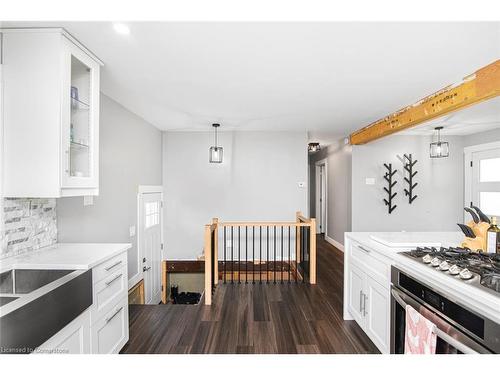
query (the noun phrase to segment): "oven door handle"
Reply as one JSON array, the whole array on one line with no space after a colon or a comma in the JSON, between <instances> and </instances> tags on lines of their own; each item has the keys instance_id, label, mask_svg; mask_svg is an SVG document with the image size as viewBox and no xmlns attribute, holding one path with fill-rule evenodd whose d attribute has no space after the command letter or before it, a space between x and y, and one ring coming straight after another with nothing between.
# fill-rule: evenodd
<instances>
[{"instance_id":1,"label":"oven door handle","mask_svg":"<svg viewBox=\"0 0 500 375\"><path fill-rule=\"evenodd\" d=\"M481 353L471 348L445 332L439 329L435 323L434 333L440 338L461 352L467 354L478 354ZM392 296L398 304L402 306L406 311L406 305L412 305L403 300L406 298L400 294L395 288L391 288L391 292ZM467 337L458 332L456 333L463 337ZM481 352L487 353L485 350ZM414 302L418 304L415 300Z\"/></svg>"}]
</instances>

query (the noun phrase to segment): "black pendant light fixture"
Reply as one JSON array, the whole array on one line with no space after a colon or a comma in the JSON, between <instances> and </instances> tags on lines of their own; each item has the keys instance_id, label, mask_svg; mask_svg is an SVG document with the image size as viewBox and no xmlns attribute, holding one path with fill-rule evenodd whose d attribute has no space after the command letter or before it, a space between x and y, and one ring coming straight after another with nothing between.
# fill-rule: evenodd
<instances>
[{"instance_id":1,"label":"black pendant light fixture","mask_svg":"<svg viewBox=\"0 0 500 375\"><path fill-rule=\"evenodd\" d=\"M447 142L442 142L441 140L440 131L444 128L441 126L434 128L437 132L437 142L432 142L430 145L430 157L433 158L441 158L448 157L449 155L449 143Z\"/></svg>"},{"instance_id":2,"label":"black pendant light fixture","mask_svg":"<svg viewBox=\"0 0 500 375\"><path fill-rule=\"evenodd\" d=\"M316 152L320 150L320 144L317 142L312 142L308 144L308 151L312 153Z\"/></svg>"},{"instance_id":3,"label":"black pendant light fixture","mask_svg":"<svg viewBox=\"0 0 500 375\"><path fill-rule=\"evenodd\" d=\"M209 162L212 163L222 163L223 159L223 148L218 146L217 143L217 130L219 126L220 128L220 124L212 124L212 128L213 127L215 132L214 137L215 145L209 148Z\"/></svg>"}]
</instances>

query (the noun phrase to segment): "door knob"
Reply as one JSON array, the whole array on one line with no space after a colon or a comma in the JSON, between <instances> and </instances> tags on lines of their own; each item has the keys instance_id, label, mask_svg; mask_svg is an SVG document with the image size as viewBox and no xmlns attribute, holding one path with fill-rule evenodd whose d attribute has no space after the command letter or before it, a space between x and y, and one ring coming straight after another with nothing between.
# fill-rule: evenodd
<instances>
[{"instance_id":1,"label":"door knob","mask_svg":"<svg viewBox=\"0 0 500 375\"><path fill-rule=\"evenodd\" d=\"M151 266L148 267L144 266L143 268L143 272L149 271L151 268Z\"/></svg>"}]
</instances>

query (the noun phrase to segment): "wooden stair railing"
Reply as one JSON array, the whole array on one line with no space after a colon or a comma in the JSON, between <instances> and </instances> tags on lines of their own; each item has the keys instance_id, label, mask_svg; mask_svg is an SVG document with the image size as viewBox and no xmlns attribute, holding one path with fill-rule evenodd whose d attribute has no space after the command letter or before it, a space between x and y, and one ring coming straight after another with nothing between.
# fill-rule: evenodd
<instances>
[{"instance_id":1,"label":"wooden stair railing","mask_svg":"<svg viewBox=\"0 0 500 375\"><path fill-rule=\"evenodd\" d=\"M220 222L214 218L211 224L205 225L204 244L205 272L205 304L209 306L212 302L212 295L218 283L262 283L307 282L311 284L316 284L316 220L312 218L307 218L297 211L295 222ZM223 246L219 252L219 235Z\"/></svg>"}]
</instances>

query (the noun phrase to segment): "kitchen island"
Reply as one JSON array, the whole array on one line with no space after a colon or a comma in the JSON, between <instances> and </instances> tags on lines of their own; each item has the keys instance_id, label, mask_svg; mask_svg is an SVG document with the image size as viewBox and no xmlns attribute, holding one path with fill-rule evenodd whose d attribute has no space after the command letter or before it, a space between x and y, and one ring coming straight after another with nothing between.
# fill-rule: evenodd
<instances>
[{"instance_id":1,"label":"kitchen island","mask_svg":"<svg viewBox=\"0 0 500 375\"><path fill-rule=\"evenodd\" d=\"M400 270L414 279L422 281L434 291L441 292L452 300L459 301L461 305L500 325L500 294L488 289L475 287L470 282L462 280L427 264L420 263L402 252L407 253L419 247L458 247L464 238L460 232L372 232L354 232L345 234L344 277L344 320L356 320L382 353L389 353L391 349L391 288L394 270Z\"/></svg>"}]
</instances>

